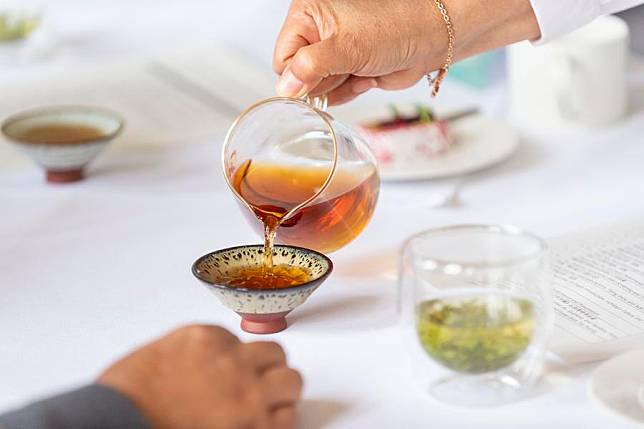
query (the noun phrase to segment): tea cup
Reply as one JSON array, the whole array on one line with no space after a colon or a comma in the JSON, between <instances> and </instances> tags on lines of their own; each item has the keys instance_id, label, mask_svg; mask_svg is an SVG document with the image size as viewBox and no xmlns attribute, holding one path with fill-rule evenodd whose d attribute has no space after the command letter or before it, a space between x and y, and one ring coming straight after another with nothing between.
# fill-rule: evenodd
<instances>
[{"instance_id":1,"label":"tea cup","mask_svg":"<svg viewBox=\"0 0 644 429\"><path fill-rule=\"evenodd\" d=\"M56 183L76 182L83 179L85 166L95 158L112 140L120 134L124 126L124 121L118 114L102 108L82 106L59 106L47 108L36 109L20 113L5 120L1 128L4 136L37 164L45 170L47 182ZM85 132L85 136L79 135L73 139L70 134L67 140L61 138L53 139L53 134L56 129L60 131L63 126L68 134L74 129L82 128ZM31 130L40 129L38 136L29 135ZM87 134L88 130L92 130L92 134ZM48 135L47 129L52 130Z\"/></svg>"},{"instance_id":2,"label":"tea cup","mask_svg":"<svg viewBox=\"0 0 644 429\"><path fill-rule=\"evenodd\" d=\"M286 316L293 310L303 304L320 285L326 280L333 270L333 263L328 257L318 252L300 247L277 245L273 247L273 264L304 268L310 273L309 279L304 283L284 288L274 289L252 289L229 286L226 281L235 270L252 267L260 267L264 262L264 245L247 245L220 250L204 255L193 264L192 272L221 302L225 306L241 316L241 329L247 332L257 334L270 334L279 332L287 328Z\"/></svg>"}]
</instances>

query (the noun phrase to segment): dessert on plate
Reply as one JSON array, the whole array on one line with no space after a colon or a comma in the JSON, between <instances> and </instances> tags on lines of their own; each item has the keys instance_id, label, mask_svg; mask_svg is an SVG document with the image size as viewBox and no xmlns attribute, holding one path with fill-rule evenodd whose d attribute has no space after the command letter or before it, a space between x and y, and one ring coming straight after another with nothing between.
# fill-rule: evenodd
<instances>
[{"instance_id":1,"label":"dessert on plate","mask_svg":"<svg viewBox=\"0 0 644 429\"><path fill-rule=\"evenodd\" d=\"M439 156L447 152L450 146L450 140L446 121L437 120L431 109L425 106L418 105L412 114L404 114L394 106L390 106L394 117L381 121L359 124L358 129L368 142L376 156L381 167L389 167L418 164Z\"/></svg>"}]
</instances>

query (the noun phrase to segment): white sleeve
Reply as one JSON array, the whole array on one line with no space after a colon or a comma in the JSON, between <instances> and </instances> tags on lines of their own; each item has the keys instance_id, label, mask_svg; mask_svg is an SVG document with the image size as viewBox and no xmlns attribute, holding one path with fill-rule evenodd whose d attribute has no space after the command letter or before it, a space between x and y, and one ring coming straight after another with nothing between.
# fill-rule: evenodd
<instances>
[{"instance_id":1,"label":"white sleeve","mask_svg":"<svg viewBox=\"0 0 644 429\"><path fill-rule=\"evenodd\" d=\"M530 0L538 22L541 32L541 38L534 42L540 44L545 43L555 38L578 28L590 22L601 15L615 13L644 3L644 0Z\"/></svg>"}]
</instances>

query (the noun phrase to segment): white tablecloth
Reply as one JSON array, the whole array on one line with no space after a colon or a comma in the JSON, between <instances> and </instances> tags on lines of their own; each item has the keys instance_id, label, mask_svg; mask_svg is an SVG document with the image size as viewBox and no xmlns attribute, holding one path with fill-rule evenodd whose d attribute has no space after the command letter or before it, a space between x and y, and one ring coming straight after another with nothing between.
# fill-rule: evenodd
<instances>
[{"instance_id":1,"label":"white tablecloth","mask_svg":"<svg viewBox=\"0 0 644 429\"><path fill-rule=\"evenodd\" d=\"M136 345L180 324L198 322L220 324L247 339L256 338L239 332L238 317L221 306L191 275L190 266L197 257L211 250L259 240L248 227L221 177L218 155L222 135L204 141L190 141L158 146L114 145L90 168L88 181L66 186L45 186L40 172L16 158L4 143L0 153L0 173L0 409L88 381L108 363ZM413 384L395 313L397 250L404 239L412 233L435 226L465 222L514 223L546 237L573 230L642 216L644 208L644 117L640 111L611 129L567 135L523 134L519 152L502 166L471 176L463 187L460 206L433 210L427 200L442 183L384 184L378 209L366 232L350 246L332 255L337 270L304 307L292 313L289 330L271 337L283 343L293 364L302 371L306 381L301 428L407 428L418 427L463 428L628 428L628 424L597 409L586 395L587 376L593 366L552 369L545 392L524 402L488 410L452 409L433 402ZM265 7L275 12L270 24L257 17L260 1L245 2L230 14L259 21L258 33L275 34L284 0ZM452 104L478 102L493 114L503 107L501 88L479 95L453 88ZM118 13L111 2L96 2L102 10L120 16L131 7L133 17L141 17L148 2L123 2ZM202 16L204 12L176 16L154 1L156 11L176 31L183 16ZM121 32L114 30L116 45L131 32L145 33L150 26L142 24ZM78 13L77 2L61 3L58 12ZM93 51L90 45L69 54L65 61L81 61L79 52ZM420 91L397 97L421 96ZM237 28L229 23L226 32Z\"/></svg>"}]
</instances>

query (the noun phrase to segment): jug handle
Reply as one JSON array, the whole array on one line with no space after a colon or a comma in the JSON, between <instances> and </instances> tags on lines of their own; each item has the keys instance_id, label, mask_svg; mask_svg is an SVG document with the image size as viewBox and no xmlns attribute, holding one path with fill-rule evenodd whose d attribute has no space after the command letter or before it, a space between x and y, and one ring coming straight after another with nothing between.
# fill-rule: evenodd
<instances>
[{"instance_id":1,"label":"jug handle","mask_svg":"<svg viewBox=\"0 0 644 429\"><path fill-rule=\"evenodd\" d=\"M308 95L303 96L303 100L315 108L323 112L326 112L328 107L328 98L326 94L324 94L317 97L311 97Z\"/></svg>"}]
</instances>

